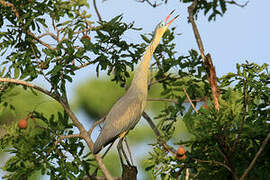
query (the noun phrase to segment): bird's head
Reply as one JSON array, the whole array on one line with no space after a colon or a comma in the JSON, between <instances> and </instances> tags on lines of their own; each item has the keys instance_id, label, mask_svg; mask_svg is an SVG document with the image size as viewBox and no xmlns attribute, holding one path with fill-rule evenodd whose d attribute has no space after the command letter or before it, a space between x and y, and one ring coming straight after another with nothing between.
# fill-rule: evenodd
<instances>
[{"instance_id":1,"label":"bird's head","mask_svg":"<svg viewBox=\"0 0 270 180\"><path fill-rule=\"evenodd\" d=\"M165 19L165 20L159 23L156 28L155 31L154 39L156 39L160 40L163 35L170 25L179 15L178 15L172 19L168 22L169 19L172 14L175 10L173 10Z\"/></svg>"}]
</instances>

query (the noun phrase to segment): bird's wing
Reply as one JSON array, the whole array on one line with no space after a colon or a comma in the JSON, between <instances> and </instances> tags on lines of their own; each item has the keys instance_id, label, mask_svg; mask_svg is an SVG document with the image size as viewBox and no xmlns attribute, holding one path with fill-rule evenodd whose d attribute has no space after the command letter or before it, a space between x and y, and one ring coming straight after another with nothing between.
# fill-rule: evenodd
<instances>
[{"instance_id":1,"label":"bird's wing","mask_svg":"<svg viewBox=\"0 0 270 180\"><path fill-rule=\"evenodd\" d=\"M102 131L100 135L105 139L106 139L114 138L119 135L125 131L132 129L137 123L140 118L143 111L143 97L129 95L127 92L127 94L118 100L106 117Z\"/></svg>"}]
</instances>

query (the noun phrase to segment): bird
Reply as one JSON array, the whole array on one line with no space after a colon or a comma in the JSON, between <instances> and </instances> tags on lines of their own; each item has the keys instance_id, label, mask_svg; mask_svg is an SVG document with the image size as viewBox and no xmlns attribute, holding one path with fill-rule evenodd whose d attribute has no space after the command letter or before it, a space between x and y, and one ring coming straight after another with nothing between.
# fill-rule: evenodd
<instances>
[{"instance_id":1,"label":"bird","mask_svg":"<svg viewBox=\"0 0 270 180\"><path fill-rule=\"evenodd\" d=\"M126 160L127 160L126 156L123 151L122 142L125 137L129 131L133 129L140 119L146 105L148 89L148 77L149 67L152 56L160 41L163 35L170 25L179 15L178 15L168 22L169 18L175 10L173 10L167 17L156 26L155 32L152 40L148 47L147 47L143 57L136 70L132 81L130 86L126 92L113 106L105 118L103 127L93 146L92 154L97 154L107 145L114 142L118 138L120 139L117 147L121 162L122 164L121 151L125 156Z\"/></svg>"}]
</instances>

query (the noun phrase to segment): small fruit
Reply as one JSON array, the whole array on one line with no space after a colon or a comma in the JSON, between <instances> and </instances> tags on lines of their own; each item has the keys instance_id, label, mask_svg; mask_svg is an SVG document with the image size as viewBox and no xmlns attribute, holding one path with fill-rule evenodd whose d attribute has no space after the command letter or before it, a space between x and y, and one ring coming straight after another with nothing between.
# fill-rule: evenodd
<instances>
[{"instance_id":1,"label":"small fruit","mask_svg":"<svg viewBox=\"0 0 270 180\"><path fill-rule=\"evenodd\" d=\"M22 119L18 121L18 124L19 128L24 129L26 129L28 125L28 121L26 119Z\"/></svg>"},{"instance_id":2,"label":"small fruit","mask_svg":"<svg viewBox=\"0 0 270 180\"><path fill-rule=\"evenodd\" d=\"M180 145L177 151L176 158L179 160L185 160L186 159L185 150L182 145Z\"/></svg>"},{"instance_id":3,"label":"small fruit","mask_svg":"<svg viewBox=\"0 0 270 180\"><path fill-rule=\"evenodd\" d=\"M185 154L185 150L182 145L180 145L177 151L177 155L183 156Z\"/></svg>"}]
</instances>

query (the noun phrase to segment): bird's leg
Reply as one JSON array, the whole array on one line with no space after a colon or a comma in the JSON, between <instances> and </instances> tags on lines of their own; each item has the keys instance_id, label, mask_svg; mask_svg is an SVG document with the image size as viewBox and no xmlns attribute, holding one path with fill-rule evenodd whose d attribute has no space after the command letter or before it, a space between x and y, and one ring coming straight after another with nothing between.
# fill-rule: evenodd
<instances>
[{"instance_id":1,"label":"bird's leg","mask_svg":"<svg viewBox=\"0 0 270 180\"><path fill-rule=\"evenodd\" d=\"M130 160L132 164L133 165L134 165L131 153L128 143L126 137L124 140L129 154Z\"/></svg>"},{"instance_id":2,"label":"bird's leg","mask_svg":"<svg viewBox=\"0 0 270 180\"><path fill-rule=\"evenodd\" d=\"M120 160L122 166L124 164L123 161L121 152L122 150L122 139L121 137L118 143L117 148Z\"/></svg>"},{"instance_id":3,"label":"bird's leg","mask_svg":"<svg viewBox=\"0 0 270 180\"><path fill-rule=\"evenodd\" d=\"M111 148L114 143L113 141L102 156L103 159L107 153Z\"/></svg>"},{"instance_id":4,"label":"bird's leg","mask_svg":"<svg viewBox=\"0 0 270 180\"><path fill-rule=\"evenodd\" d=\"M123 160L122 155L123 155L125 159L128 166L132 166L128 158L127 157L127 156L123 148L123 142L124 138L120 138L117 146L118 151L121 163L123 166Z\"/></svg>"},{"instance_id":5,"label":"bird's leg","mask_svg":"<svg viewBox=\"0 0 270 180\"><path fill-rule=\"evenodd\" d=\"M122 147L121 145L123 156L124 154L124 157L128 166L132 166L123 148L123 141L120 143L122 143ZM123 140L124 140L124 139L123 138Z\"/></svg>"}]
</instances>

